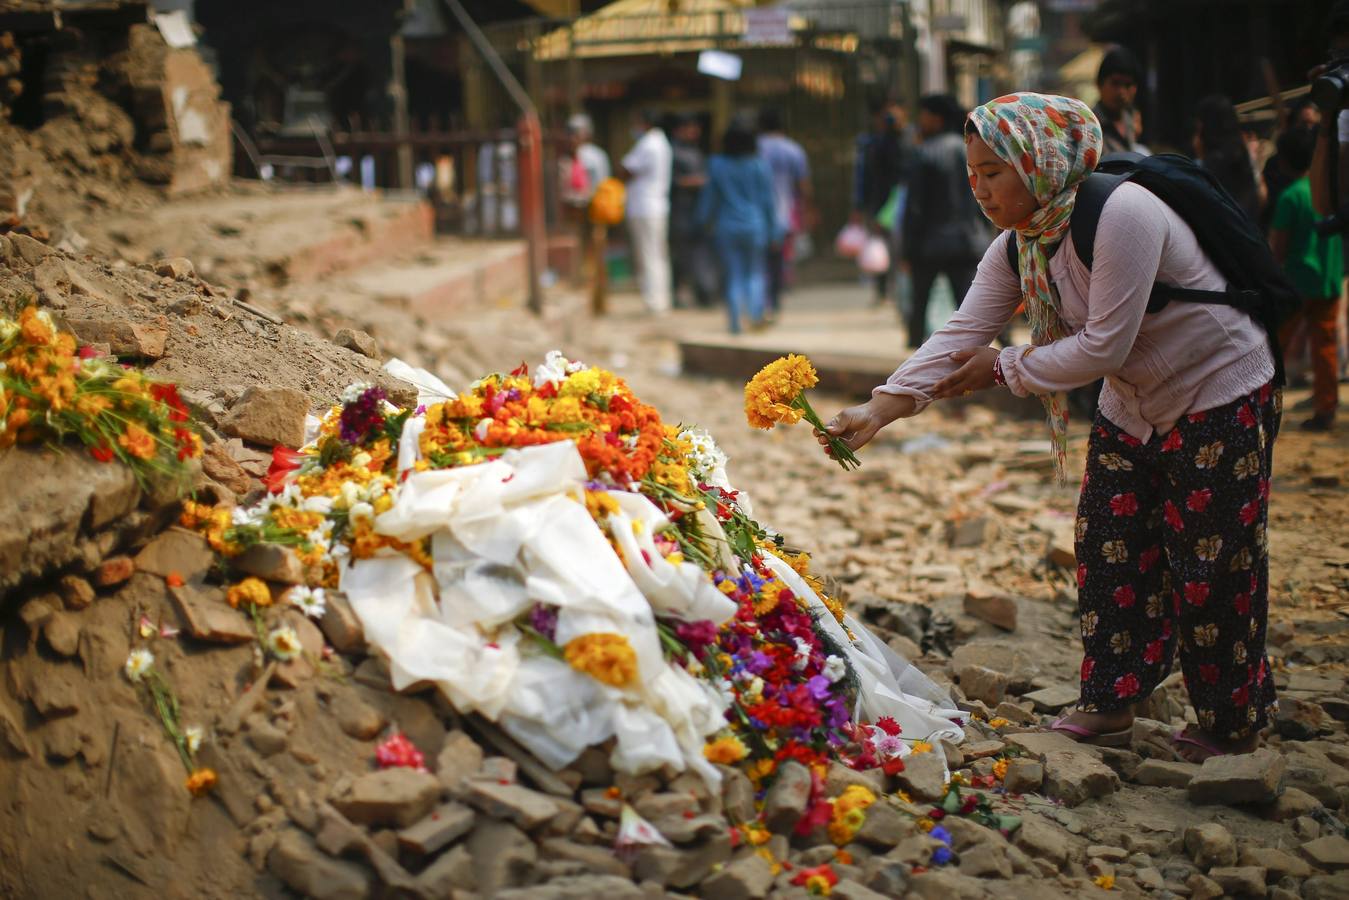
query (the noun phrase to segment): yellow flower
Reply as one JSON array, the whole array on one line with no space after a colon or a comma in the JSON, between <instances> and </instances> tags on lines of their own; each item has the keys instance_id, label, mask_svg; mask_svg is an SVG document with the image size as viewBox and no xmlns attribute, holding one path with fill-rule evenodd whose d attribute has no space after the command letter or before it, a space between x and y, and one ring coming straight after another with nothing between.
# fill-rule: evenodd
<instances>
[{"instance_id":1,"label":"yellow flower","mask_svg":"<svg viewBox=\"0 0 1349 900\"><path fill-rule=\"evenodd\" d=\"M704 755L710 762L730 765L736 763L743 759L748 753L747 749L739 738L733 735L721 737L704 745Z\"/></svg>"},{"instance_id":2,"label":"yellow flower","mask_svg":"<svg viewBox=\"0 0 1349 900\"><path fill-rule=\"evenodd\" d=\"M186 781L186 787L193 796L202 796L210 792L218 782L218 777L215 771L209 768L198 768L191 773Z\"/></svg>"},{"instance_id":3,"label":"yellow flower","mask_svg":"<svg viewBox=\"0 0 1349 900\"><path fill-rule=\"evenodd\" d=\"M637 675L637 661L635 653L625 636L613 633L592 633L575 638L567 643L564 652L565 659L574 668L589 675L606 684L620 688L628 683Z\"/></svg>"},{"instance_id":4,"label":"yellow flower","mask_svg":"<svg viewBox=\"0 0 1349 900\"><path fill-rule=\"evenodd\" d=\"M854 809L864 809L876 802L876 795L871 790L864 786L854 784L847 787L833 802L836 812Z\"/></svg>"},{"instance_id":5,"label":"yellow flower","mask_svg":"<svg viewBox=\"0 0 1349 900\"><path fill-rule=\"evenodd\" d=\"M929 832L935 827L935 823L932 819L925 817L917 819L915 825L920 831Z\"/></svg>"},{"instance_id":6,"label":"yellow flower","mask_svg":"<svg viewBox=\"0 0 1349 900\"><path fill-rule=\"evenodd\" d=\"M249 604L259 607L271 606L272 600L271 593L266 583L255 577L249 577L230 588L227 595L227 599L231 607L238 608Z\"/></svg>"},{"instance_id":7,"label":"yellow flower","mask_svg":"<svg viewBox=\"0 0 1349 900\"><path fill-rule=\"evenodd\" d=\"M1004 781L1009 764L1007 759L999 759L994 763L993 770L993 774L998 781Z\"/></svg>"},{"instance_id":8,"label":"yellow flower","mask_svg":"<svg viewBox=\"0 0 1349 900\"><path fill-rule=\"evenodd\" d=\"M933 745L927 741L921 740L916 740L911 746L911 751L914 754L929 753L933 751Z\"/></svg>"},{"instance_id":9,"label":"yellow flower","mask_svg":"<svg viewBox=\"0 0 1349 900\"><path fill-rule=\"evenodd\" d=\"M141 459L152 459L155 454L155 442L153 436L137 423L132 423L127 426L126 432L118 437L118 444L124 448L131 456Z\"/></svg>"},{"instance_id":10,"label":"yellow flower","mask_svg":"<svg viewBox=\"0 0 1349 900\"><path fill-rule=\"evenodd\" d=\"M606 491L599 491L585 490L585 504L593 519L600 520L620 511L619 503Z\"/></svg>"},{"instance_id":11,"label":"yellow flower","mask_svg":"<svg viewBox=\"0 0 1349 900\"><path fill-rule=\"evenodd\" d=\"M1115 876L1108 874L1102 874L1093 879L1094 884L1104 890L1108 891L1113 890L1115 882Z\"/></svg>"},{"instance_id":12,"label":"yellow flower","mask_svg":"<svg viewBox=\"0 0 1349 900\"><path fill-rule=\"evenodd\" d=\"M763 823L755 821L741 826L741 830L746 841L753 846L759 846L766 843L772 836L772 834Z\"/></svg>"},{"instance_id":13,"label":"yellow flower","mask_svg":"<svg viewBox=\"0 0 1349 900\"><path fill-rule=\"evenodd\" d=\"M990 727L996 729L1002 728L1007 726L1010 724L1009 720L1003 717L995 717L987 722Z\"/></svg>"},{"instance_id":14,"label":"yellow flower","mask_svg":"<svg viewBox=\"0 0 1349 900\"><path fill-rule=\"evenodd\" d=\"M828 826L828 833L830 838L837 846L841 847L851 842L866 820L866 814L864 810L859 808L852 808L840 814L836 811Z\"/></svg>"},{"instance_id":15,"label":"yellow flower","mask_svg":"<svg viewBox=\"0 0 1349 900\"><path fill-rule=\"evenodd\" d=\"M752 427L767 429L783 423L790 424L800 421L803 411L794 405L802 391L818 383L818 374L805 356L790 354L768 364L747 383L745 390L745 409L748 422Z\"/></svg>"}]
</instances>

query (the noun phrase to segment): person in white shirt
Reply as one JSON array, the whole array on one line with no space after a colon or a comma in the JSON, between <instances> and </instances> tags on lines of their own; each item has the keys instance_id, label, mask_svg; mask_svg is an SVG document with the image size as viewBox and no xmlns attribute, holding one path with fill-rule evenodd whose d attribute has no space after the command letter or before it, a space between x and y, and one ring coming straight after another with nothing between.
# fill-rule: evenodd
<instances>
[{"instance_id":1,"label":"person in white shirt","mask_svg":"<svg viewBox=\"0 0 1349 900\"><path fill-rule=\"evenodd\" d=\"M650 110L641 114L641 134L634 146L621 161L622 176L627 183L626 214L632 245L635 268L646 310L660 316L669 311L671 304L671 276L668 239L669 198L672 166L672 146L658 123L659 116Z\"/></svg>"}]
</instances>

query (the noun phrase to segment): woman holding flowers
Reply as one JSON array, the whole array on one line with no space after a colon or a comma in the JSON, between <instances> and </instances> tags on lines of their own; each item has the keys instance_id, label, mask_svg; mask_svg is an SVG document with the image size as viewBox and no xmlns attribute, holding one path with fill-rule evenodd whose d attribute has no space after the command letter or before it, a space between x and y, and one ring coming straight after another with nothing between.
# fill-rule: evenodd
<instances>
[{"instance_id":1,"label":"woman holding flowers","mask_svg":"<svg viewBox=\"0 0 1349 900\"><path fill-rule=\"evenodd\" d=\"M894 419L915 415L935 400L1002 385L1018 396L1038 395L1048 409L1058 470L1062 475L1066 428L1065 392L1104 377L1099 410L1091 431L1076 525L1080 621L1084 652L1078 709L1050 726L1081 741L1127 744L1134 709L1167 674L1177 650L1199 724L1175 735L1178 751L1190 760L1254 750L1276 700L1265 651L1268 569L1266 530L1272 446L1278 428L1280 399L1272 384L1275 368L1263 329L1239 310L1219 305L1174 302L1156 314L1144 315L1154 282L1202 290L1224 290L1227 281L1202 251L1191 228L1166 204L1142 187L1126 182L1111 194L1100 216L1091 269L1080 262L1069 228L1078 186L1094 170L1102 144L1100 124L1084 103L1068 98L1024 93L999 98L973 111L966 124L967 160L973 194L992 223L1005 230L987 250L962 308L862 404L840 411L826 430L856 450ZM989 347L1023 301L1031 324L1032 344L996 350ZM1018 273L1008 268L1008 240L1016 241Z\"/></svg>"}]
</instances>

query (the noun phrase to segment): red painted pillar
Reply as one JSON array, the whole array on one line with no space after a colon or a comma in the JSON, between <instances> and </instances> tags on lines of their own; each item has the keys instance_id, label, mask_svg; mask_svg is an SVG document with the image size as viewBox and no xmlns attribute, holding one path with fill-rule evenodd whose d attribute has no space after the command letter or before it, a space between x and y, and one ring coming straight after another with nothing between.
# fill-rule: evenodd
<instances>
[{"instance_id":1,"label":"red painted pillar","mask_svg":"<svg viewBox=\"0 0 1349 900\"><path fill-rule=\"evenodd\" d=\"M543 310L542 276L547 266L547 245L543 173L544 152L541 125L536 113L530 111L521 116L518 125L519 206L522 233L526 243L529 287L528 302L531 311L540 315Z\"/></svg>"}]
</instances>

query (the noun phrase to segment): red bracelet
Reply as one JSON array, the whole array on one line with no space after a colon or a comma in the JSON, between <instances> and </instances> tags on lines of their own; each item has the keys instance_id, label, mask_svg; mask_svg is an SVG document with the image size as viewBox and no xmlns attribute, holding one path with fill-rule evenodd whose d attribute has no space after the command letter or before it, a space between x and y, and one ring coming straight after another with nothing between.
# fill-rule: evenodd
<instances>
[{"instance_id":1,"label":"red bracelet","mask_svg":"<svg viewBox=\"0 0 1349 900\"><path fill-rule=\"evenodd\" d=\"M1007 383L1001 365L1001 358L1000 355L994 359L993 372L994 383L1001 386L1006 386Z\"/></svg>"}]
</instances>

